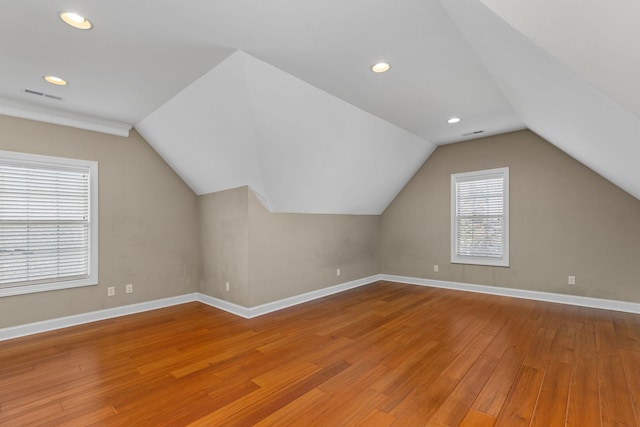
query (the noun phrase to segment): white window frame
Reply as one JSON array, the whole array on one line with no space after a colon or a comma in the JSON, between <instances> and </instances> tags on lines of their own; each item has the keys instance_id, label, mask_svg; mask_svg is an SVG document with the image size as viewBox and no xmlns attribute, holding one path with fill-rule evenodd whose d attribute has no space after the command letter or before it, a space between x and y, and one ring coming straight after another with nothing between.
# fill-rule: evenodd
<instances>
[{"instance_id":1,"label":"white window frame","mask_svg":"<svg viewBox=\"0 0 640 427\"><path fill-rule=\"evenodd\" d=\"M509 267L509 167L498 168L470 172L451 174L451 263L505 267ZM502 176L503 182L503 252L502 257L475 256L463 255L458 254L457 242L458 232L456 215L457 199L456 183L460 182L477 181L493 178Z\"/></svg>"},{"instance_id":2,"label":"white window frame","mask_svg":"<svg viewBox=\"0 0 640 427\"><path fill-rule=\"evenodd\" d=\"M82 160L50 156L23 153L0 150L0 160L4 163L19 167L40 167L48 169L73 170L89 171L89 274L87 278L49 282L33 284L18 283L14 286L0 287L0 297L33 293L72 288L94 285L98 285L98 163L94 161Z\"/></svg>"}]
</instances>

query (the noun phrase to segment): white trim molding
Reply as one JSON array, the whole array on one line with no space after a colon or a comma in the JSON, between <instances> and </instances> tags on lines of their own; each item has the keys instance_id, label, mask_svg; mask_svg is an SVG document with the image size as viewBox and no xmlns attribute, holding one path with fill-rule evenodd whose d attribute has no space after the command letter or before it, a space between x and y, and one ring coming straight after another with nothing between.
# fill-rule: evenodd
<instances>
[{"instance_id":1,"label":"white trim molding","mask_svg":"<svg viewBox=\"0 0 640 427\"><path fill-rule=\"evenodd\" d=\"M313 300L377 282L381 280L407 284L456 290L527 299L640 314L640 303L611 300L518 289L409 277L384 274L379 274L360 279L302 294L253 307L245 307L201 293L194 293L75 315L10 327L0 329L0 341L11 339L73 326L142 312L190 302L197 301L247 319L256 317Z\"/></svg>"},{"instance_id":2,"label":"white trim molding","mask_svg":"<svg viewBox=\"0 0 640 427\"><path fill-rule=\"evenodd\" d=\"M134 304L106 309L64 317L9 327L0 329L0 341L64 328L117 317L143 312L190 302L197 301L197 293L183 295Z\"/></svg>"},{"instance_id":3,"label":"white trim molding","mask_svg":"<svg viewBox=\"0 0 640 427\"><path fill-rule=\"evenodd\" d=\"M509 166L500 168L451 174L451 263L505 267L509 267ZM483 230L478 233L487 237L484 221L488 212L493 220L501 218L501 256L488 255L495 250L495 241L488 242L483 239L471 243L471 248L466 249L476 253L468 254L459 253L459 219L473 219L473 228L478 227ZM488 195L499 188L498 181L502 187L502 200L499 208L493 196L488 199ZM479 216L475 211L482 202L484 210L489 211ZM490 183L486 185L465 187L465 184L479 182ZM494 227L496 223L491 223L490 228ZM463 212L457 212L460 207ZM490 237L495 233L491 232Z\"/></svg>"},{"instance_id":4,"label":"white trim molding","mask_svg":"<svg viewBox=\"0 0 640 427\"><path fill-rule=\"evenodd\" d=\"M250 309L246 307L224 300L204 294L198 292L197 297L197 301L210 306L227 312L247 319L252 318L249 314Z\"/></svg>"},{"instance_id":5,"label":"white trim molding","mask_svg":"<svg viewBox=\"0 0 640 427\"><path fill-rule=\"evenodd\" d=\"M73 217L75 226L87 226L84 237L80 229L74 229L74 233L87 239L82 253L72 254L64 254L66 262L78 264L78 269L61 273L52 261L59 261L60 253L51 253L41 258L37 246L52 246L57 247L66 243L65 233L42 232L38 227L35 231L20 231L20 237L13 237L11 228L2 230L0 240L4 242L5 237L10 236L2 258L7 260L3 267L14 272L8 277L1 273L3 283L0 287L0 297L95 285L98 285L99 199L98 161L70 158L0 150L0 167L4 176L8 178L2 185L2 190L16 196L7 198L7 203L21 203L26 196L33 204L37 205L39 214L32 218L27 204L21 205L22 209L15 208L9 211L9 217L2 215L3 219L15 219L24 224L42 224L41 215L49 217L47 224L61 224L62 219L67 220ZM68 191L68 184L76 190L77 198L61 205L58 198L52 198L51 194ZM34 193L30 188L33 171L38 175L38 190ZM30 258L20 255L22 253L29 253L34 250L36 262L29 263ZM60 181L58 177L59 172L70 173L65 181ZM30 281L33 270L37 270L40 280ZM85 258L88 262L85 270L80 269ZM35 248L29 242L38 242ZM39 195L44 189L46 196Z\"/></svg>"},{"instance_id":6,"label":"white trim molding","mask_svg":"<svg viewBox=\"0 0 640 427\"><path fill-rule=\"evenodd\" d=\"M381 280L424 286L480 293L526 299L556 303L586 307L632 313L640 314L640 303L604 299L580 296L528 290L482 285L428 279L382 274Z\"/></svg>"},{"instance_id":7,"label":"white trim molding","mask_svg":"<svg viewBox=\"0 0 640 427\"><path fill-rule=\"evenodd\" d=\"M68 112L6 99L0 97L0 114L20 118L65 126L88 130L103 133L127 137L132 127L130 124L123 123L80 114Z\"/></svg>"},{"instance_id":8,"label":"white trim molding","mask_svg":"<svg viewBox=\"0 0 640 427\"><path fill-rule=\"evenodd\" d=\"M321 289L290 297L253 307L246 307L231 303L217 298L202 294L198 294L198 301L211 306L248 319L256 317L296 305L355 288L371 284L381 280L381 275L374 275L368 277Z\"/></svg>"},{"instance_id":9,"label":"white trim molding","mask_svg":"<svg viewBox=\"0 0 640 427\"><path fill-rule=\"evenodd\" d=\"M375 275L325 288L261 305L249 308L207 295L200 293L194 293L123 306L58 318L5 328L0 328L0 341L6 340L83 324L137 313L172 306L189 302L197 301L247 319L259 316L299 304L372 283L381 280L381 275Z\"/></svg>"}]
</instances>

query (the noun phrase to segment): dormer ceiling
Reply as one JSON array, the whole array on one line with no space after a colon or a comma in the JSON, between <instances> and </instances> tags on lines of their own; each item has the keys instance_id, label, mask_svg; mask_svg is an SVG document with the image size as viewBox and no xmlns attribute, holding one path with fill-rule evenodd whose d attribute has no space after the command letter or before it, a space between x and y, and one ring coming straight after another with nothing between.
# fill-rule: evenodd
<instances>
[{"instance_id":1,"label":"dormer ceiling","mask_svg":"<svg viewBox=\"0 0 640 427\"><path fill-rule=\"evenodd\" d=\"M640 87L635 81L640 72L640 33L635 22L640 6L629 2L585 4L576 9L571 1L529 2L522 0L407 0L297 1L291 0L237 1L61 1L25 0L7 3L0 17L0 113L121 134L133 125L199 195L248 184L271 211L287 212L371 214L381 213L436 146L528 127L639 199L640 176L635 165L640 157ZM69 27L57 17L65 9L89 17L95 27L85 31ZM70 85L58 88L41 79L47 73L65 78ZM391 70L383 74L371 73L370 66L379 61L391 63ZM446 123L453 116L463 119L457 124Z\"/></svg>"},{"instance_id":2,"label":"dormer ceiling","mask_svg":"<svg viewBox=\"0 0 640 427\"><path fill-rule=\"evenodd\" d=\"M238 51L135 126L140 132L198 194L204 194L248 184L267 208L273 212L380 214L390 201L389 196L397 194L434 149L435 145L255 58Z\"/></svg>"}]
</instances>

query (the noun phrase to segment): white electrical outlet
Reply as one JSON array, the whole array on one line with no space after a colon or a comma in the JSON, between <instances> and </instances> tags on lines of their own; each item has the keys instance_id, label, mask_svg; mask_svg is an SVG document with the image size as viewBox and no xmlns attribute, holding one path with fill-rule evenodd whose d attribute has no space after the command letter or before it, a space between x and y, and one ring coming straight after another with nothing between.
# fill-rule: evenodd
<instances>
[{"instance_id":1,"label":"white electrical outlet","mask_svg":"<svg viewBox=\"0 0 640 427\"><path fill-rule=\"evenodd\" d=\"M128 294L133 293L133 284L127 284L125 288L126 290L124 291Z\"/></svg>"},{"instance_id":2,"label":"white electrical outlet","mask_svg":"<svg viewBox=\"0 0 640 427\"><path fill-rule=\"evenodd\" d=\"M229 291L230 289L230 284L231 283L227 282L225 283L226 291Z\"/></svg>"},{"instance_id":3,"label":"white electrical outlet","mask_svg":"<svg viewBox=\"0 0 640 427\"><path fill-rule=\"evenodd\" d=\"M115 287L113 286L107 288L107 295L110 297L115 295Z\"/></svg>"},{"instance_id":4,"label":"white electrical outlet","mask_svg":"<svg viewBox=\"0 0 640 427\"><path fill-rule=\"evenodd\" d=\"M341 272L339 268L336 270L336 276L340 276L341 274Z\"/></svg>"},{"instance_id":5,"label":"white electrical outlet","mask_svg":"<svg viewBox=\"0 0 640 427\"><path fill-rule=\"evenodd\" d=\"M576 277L574 276L568 276L568 284L571 285L575 285L576 283Z\"/></svg>"},{"instance_id":6,"label":"white electrical outlet","mask_svg":"<svg viewBox=\"0 0 640 427\"><path fill-rule=\"evenodd\" d=\"M433 267L433 271L435 272L439 272L439 267L438 265L434 265Z\"/></svg>"}]
</instances>

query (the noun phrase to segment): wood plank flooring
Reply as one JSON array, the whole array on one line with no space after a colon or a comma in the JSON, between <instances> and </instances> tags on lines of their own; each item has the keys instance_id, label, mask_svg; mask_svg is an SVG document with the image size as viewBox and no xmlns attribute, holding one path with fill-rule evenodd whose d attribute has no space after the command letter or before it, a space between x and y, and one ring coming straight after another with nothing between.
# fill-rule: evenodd
<instances>
[{"instance_id":1,"label":"wood plank flooring","mask_svg":"<svg viewBox=\"0 0 640 427\"><path fill-rule=\"evenodd\" d=\"M197 302L8 341L0 342L0 426L43 425L174 426L460 426L640 426L640 315L392 283L380 282L247 321Z\"/></svg>"}]
</instances>

